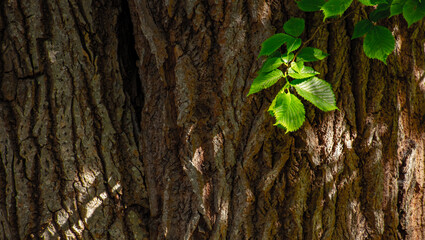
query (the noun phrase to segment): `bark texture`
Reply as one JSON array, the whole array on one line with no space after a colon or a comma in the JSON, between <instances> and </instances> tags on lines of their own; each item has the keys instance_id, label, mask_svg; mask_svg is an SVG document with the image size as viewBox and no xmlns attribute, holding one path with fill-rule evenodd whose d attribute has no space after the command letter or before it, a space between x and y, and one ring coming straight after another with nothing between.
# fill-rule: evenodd
<instances>
[{"instance_id":1,"label":"bark texture","mask_svg":"<svg viewBox=\"0 0 425 240\"><path fill-rule=\"evenodd\" d=\"M136 59L127 53L135 50L127 40L132 39L128 11L123 10L121 1L44 1L1 1L1 56L0 147L0 239L141 239L148 234L145 226L148 222L148 204L144 181L144 172L140 158L138 140L139 125L134 109L138 107L133 95L137 79L136 72L127 71L129 60L133 60L134 69Z\"/></svg>"},{"instance_id":2,"label":"bark texture","mask_svg":"<svg viewBox=\"0 0 425 240\"><path fill-rule=\"evenodd\" d=\"M323 27L321 13L306 14L299 11L292 0L268 1L131 0L127 1L52 0L28 1L8 0L0 3L0 239L425 239L425 25L422 21L409 28L402 18L394 18L382 23L391 28L396 38L396 51L388 58L388 66L363 55L361 40L350 40L354 25L367 11L354 4L349 18ZM306 103L306 122L298 132L287 134L273 126L273 120L266 112L279 86L248 97L247 93L261 62L257 60L261 42L282 29L282 24L292 16L304 16L307 22L307 31L301 36L306 40L320 27L311 45L332 54L326 59L313 65L333 87L340 110L325 114Z\"/></svg>"}]
</instances>

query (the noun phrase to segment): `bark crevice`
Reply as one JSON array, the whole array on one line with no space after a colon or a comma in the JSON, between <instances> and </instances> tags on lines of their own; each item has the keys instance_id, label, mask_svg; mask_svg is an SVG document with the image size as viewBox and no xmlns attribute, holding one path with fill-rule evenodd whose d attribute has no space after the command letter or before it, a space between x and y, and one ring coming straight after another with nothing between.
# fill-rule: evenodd
<instances>
[{"instance_id":1,"label":"bark crevice","mask_svg":"<svg viewBox=\"0 0 425 240\"><path fill-rule=\"evenodd\" d=\"M127 1L124 1L121 7L122 8L118 17L117 27L118 49L117 51L120 69L124 84L124 88L130 99L131 105L134 109L136 126L140 125L142 111L144 103L144 95L141 81L138 69L137 64L140 61L135 48L135 40L133 32L133 24L129 7ZM138 126L137 132L140 131Z\"/></svg>"}]
</instances>

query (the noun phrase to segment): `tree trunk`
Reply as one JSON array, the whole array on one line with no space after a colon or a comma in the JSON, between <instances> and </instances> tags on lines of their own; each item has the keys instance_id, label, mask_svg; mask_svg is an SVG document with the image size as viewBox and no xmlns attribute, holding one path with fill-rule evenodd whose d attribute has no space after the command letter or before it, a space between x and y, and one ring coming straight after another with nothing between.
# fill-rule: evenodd
<instances>
[{"instance_id":1,"label":"tree trunk","mask_svg":"<svg viewBox=\"0 0 425 240\"><path fill-rule=\"evenodd\" d=\"M355 3L350 9L353 13L342 21L323 26L321 13L302 13L292 0L268 1L167 1L163 0L95 1L84 0L50 1L8 0L0 3L0 239L395 239L425 239L425 79L425 25L422 21L409 28L402 18L392 18L383 24L390 27L396 37L396 51L389 57L387 66L362 54L362 40L350 40L354 24L367 12ZM248 97L247 93L261 62L257 58L261 43L275 32L281 32L282 24L292 16L306 17L307 31L301 36L305 41L320 27L311 44L331 54L327 59L313 65L333 87L340 111L323 113L306 102L306 121L299 131L287 134L273 126L273 119L266 112L279 86Z\"/></svg>"}]
</instances>

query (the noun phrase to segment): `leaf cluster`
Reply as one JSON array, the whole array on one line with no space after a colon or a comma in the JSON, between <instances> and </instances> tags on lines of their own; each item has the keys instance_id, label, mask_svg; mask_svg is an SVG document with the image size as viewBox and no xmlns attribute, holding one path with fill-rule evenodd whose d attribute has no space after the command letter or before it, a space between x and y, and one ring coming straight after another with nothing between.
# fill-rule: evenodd
<instances>
[{"instance_id":1,"label":"leaf cluster","mask_svg":"<svg viewBox=\"0 0 425 240\"><path fill-rule=\"evenodd\" d=\"M319 49L304 46L309 40L302 45L301 35L305 27L305 20L301 18L292 18L283 24L284 33L278 33L263 41L259 57L266 55L267 59L263 64L251 86L248 96L270 87L282 79L286 82L272 102L268 110L270 114L276 118L276 125L288 132L295 131L301 127L305 119L305 111L303 103L298 99L297 94L323 111L331 111L337 109L335 97L330 84L316 76L320 73L304 63L322 60L329 55ZM365 6L373 6L374 10L369 14L367 18L360 21L355 25L352 40L364 36L363 46L364 53L370 58L377 59L386 64L386 59L393 51L395 47L395 40L389 28L376 24L382 19L402 14L409 27L425 17L425 0L389 0L357 0ZM297 0L297 4L300 9L307 12L322 11L324 16L324 21L331 18L342 16L351 5L354 0Z\"/></svg>"},{"instance_id":2,"label":"leaf cluster","mask_svg":"<svg viewBox=\"0 0 425 240\"><path fill-rule=\"evenodd\" d=\"M283 29L285 33L279 33L272 36L263 42L259 56L267 56L267 58L253 82L248 95L253 94L270 87L282 79L286 81L285 85L276 96L268 110L269 113L276 118L276 125L288 131L295 131L301 127L305 119L305 111L303 103L298 98L291 90L295 90L297 94L323 111L329 111L337 109L335 98L331 85L325 81L316 77L319 73L311 67L305 65L305 62L310 62L322 60L329 55L319 49L308 47L304 47L300 49L303 41L299 37L305 29L305 23L304 19L298 18L292 18L284 24ZM285 51L280 51L283 47Z\"/></svg>"},{"instance_id":3,"label":"leaf cluster","mask_svg":"<svg viewBox=\"0 0 425 240\"><path fill-rule=\"evenodd\" d=\"M352 39L354 39L366 35L363 44L364 53L370 58L377 59L385 63L388 56L394 50L395 44L394 38L389 30L382 26L376 25L379 20L402 14L404 18L407 22L409 27L420 20L425 17L425 1L419 0L357 0L362 4L366 6L373 6L374 10L369 14L367 18L361 21L356 24ZM335 17L342 16L351 5L354 0L300 0L296 2L300 9L307 12L316 11L322 11L324 15L324 20Z\"/></svg>"}]
</instances>

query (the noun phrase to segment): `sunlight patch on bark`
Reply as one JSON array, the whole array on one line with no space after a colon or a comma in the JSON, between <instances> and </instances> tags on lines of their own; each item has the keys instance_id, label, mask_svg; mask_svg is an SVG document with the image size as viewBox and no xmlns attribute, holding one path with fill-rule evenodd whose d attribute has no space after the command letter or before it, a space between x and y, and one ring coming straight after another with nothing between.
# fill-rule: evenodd
<instances>
[{"instance_id":1,"label":"sunlight patch on bark","mask_svg":"<svg viewBox=\"0 0 425 240\"><path fill-rule=\"evenodd\" d=\"M102 205L103 201L107 199L108 195L106 191L99 194L99 196L95 197L90 201L86 204L84 210L86 210L84 218L84 222L82 220L78 220L78 225L74 224L68 229L64 229L65 235L71 239L75 238L75 233L81 234L85 228L84 223L85 222L87 224L90 218L94 215L96 210ZM56 222L60 228L64 228L68 222L70 216L74 212L68 212L64 209L62 209L56 213L56 218L57 218ZM53 237L57 237L58 233L56 227L51 222L42 235L45 236L47 234ZM119 192L122 188L120 183L117 183L112 189L113 193Z\"/></svg>"},{"instance_id":2,"label":"sunlight patch on bark","mask_svg":"<svg viewBox=\"0 0 425 240\"><path fill-rule=\"evenodd\" d=\"M102 192L99 196L94 198L89 202L86 205L86 214L85 221L87 222L89 218L93 215L94 211L103 203L101 202L107 198L107 194L106 192Z\"/></svg>"},{"instance_id":3,"label":"sunlight patch on bark","mask_svg":"<svg viewBox=\"0 0 425 240\"><path fill-rule=\"evenodd\" d=\"M399 26L397 25L395 26L394 27L392 32L393 36L396 36L395 41L395 51L393 51L397 54L400 54L401 52L401 50L403 42L401 38L401 36L400 38L398 34L399 32Z\"/></svg>"}]
</instances>

